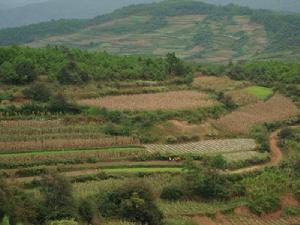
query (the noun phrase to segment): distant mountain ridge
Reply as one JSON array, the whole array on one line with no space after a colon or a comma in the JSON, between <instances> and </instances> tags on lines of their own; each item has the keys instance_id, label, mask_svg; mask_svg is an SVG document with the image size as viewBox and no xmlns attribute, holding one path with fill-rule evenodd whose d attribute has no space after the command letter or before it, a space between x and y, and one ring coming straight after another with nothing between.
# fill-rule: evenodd
<instances>
[{"instance_id":1,"label":"distant mountain ridge","mask_svg":"<svg viewBox=\"0 0 300 225\"><path fill-rule=\"evenodd\" d=\"M162 56L169 52L174 52L182 58L220 62L226 62L230 60L269 59L292 59L296 60L300 58L300 14L292 14L278 13L266 10L255 10L234 5L220 6L189 0L173 0L158 3L144 4L128 6L108 14L91 19L79 20L60 20L22 27L5 29L0 31L0 44L4 45L19 44L24 44L34 47L40 47L48 45L64 45L69 47L87 49L97 51L105 51L117 54L145 54Z\"/></svg>"},{"instance_id":2,"label":"distant mountain ridge","mask_svg":"<svg viewBox=\"0 0 300 225\"><path fill-rule=\"evenodd\" d=\"M1 4L0 7L0 28L15 27L36 23L49 21L53 19L55 20L60 19L71 19L90 18L109 13L119 8L133 4L148 3L161 1L163 0L114 0L112 1L102 0L33 0L29 1L21 0L15 0L9 3L10 7L14 5L23 5L20 7L1 10ZM226 5L225 4L233 3L244 6L248 6L254 8L262 8L276 10L295 12L300 12L300 0L197 0L209 3ZM30 2L33 4L25 4L25 2Z\"/></svg>"}]
</instances>

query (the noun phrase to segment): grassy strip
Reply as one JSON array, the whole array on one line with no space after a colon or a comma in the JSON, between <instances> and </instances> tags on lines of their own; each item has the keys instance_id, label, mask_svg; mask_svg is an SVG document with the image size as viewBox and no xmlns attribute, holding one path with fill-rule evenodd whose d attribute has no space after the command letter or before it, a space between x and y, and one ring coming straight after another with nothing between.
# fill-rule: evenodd
<instances>
[{"instance_id":1,"label":"grassy strip","mask_svg":"<svg viewBox=\"0 0 300 225\"><path fill-rule=\"evenodd\" d=\"M182 168L174 167L160 167L156 168L154 167L150 168L144 167L138 167L136 168L118 168L104 169L100 170L102 171L109 174L125 174L148 173L178 173L182 172Z\"/></svg>"}]
</instances>

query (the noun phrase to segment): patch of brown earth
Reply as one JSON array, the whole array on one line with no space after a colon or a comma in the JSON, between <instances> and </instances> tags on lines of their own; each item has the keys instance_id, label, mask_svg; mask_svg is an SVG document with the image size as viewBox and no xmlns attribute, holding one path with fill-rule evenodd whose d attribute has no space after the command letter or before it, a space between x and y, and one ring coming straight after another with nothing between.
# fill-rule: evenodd
<instances>
[{"instance_id":1,"label":"patch of brown earth","mask_svg":"<svg viewBox=\"0 0 300 225\"><path fill-rule=\"evenodd\" d=\"M193 220L197 222L198 224L203 225L217 225L213 220L206 216L198 216L200 215L193 217Z\"/></svg>"},{"instance_id":2,"label":"patch of brown earth","mask_svg":"<svg viewBox=\"0 0 300 225\"><path fill-rule=\"evenodd\" d=\"M267 220L277 220L281 218L283 213L283 212L280 208L280 210L270 213L266 214L262 214L261 217L262 219Z\"/></svg>"},{"instance_id":3,"label":"patch of brown earth","mask_svg":"<svg viewBox=\"0 0 300 225\"><path fill-rule=\"evenodd\" d=\"M215 215L215 220L217 224L221 224L225 217L223 213L221 211L217 211Z\"/></svg>"},{"instance_id":4,"label":"patch of brown earth","mask_svg":"<svg viewBox=\"0 0 300 225\"><path fill-rule=\"evenodd\" d=\"M251 215L251 213L250 209L246 206L241 206L239 207L234 209L234 213L237 215L242 216L247 216Z\"/></svg>"},{"instance_id":5,"label":"patch of brown earth","mask_svg":"<svg viewBox=\"0 0 300 225\"><path fill-rule=\"evenodd\" d=\"M285 205L292 206L299 206L299 202L295 199L295 196L291 193L284 195L281 199L281 203L284 207Z\"/></svg>"}]
</instances>

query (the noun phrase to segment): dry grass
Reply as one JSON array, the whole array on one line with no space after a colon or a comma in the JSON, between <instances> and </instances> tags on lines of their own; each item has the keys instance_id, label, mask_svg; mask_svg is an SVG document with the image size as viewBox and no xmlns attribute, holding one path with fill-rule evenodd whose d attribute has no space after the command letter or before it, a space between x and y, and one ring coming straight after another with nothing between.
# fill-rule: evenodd
<instances>
[{"instance_id":1,"label":"dry grass","mask_svg":"<svg viewBox=\"0 0 300 225\"><path fill-rule=\"evenodd\" d=\"M244 81L243 82L239 81L235 81L229 78L224 76L220 77L214 76L200 76L194 79L194 81L193 86L202 90L223 91L227 91L232 90L246 86L248 83Z\"/></svg>"},{"instance_id":2,"label":"dry grass","mask_svg":"<svg viewBox=\"0 0 300 225\"><path fill-rule=\"evenodd\" d=\"M236 90L227 92L226 95L226 96L230 96L234 103L238 105L238 106L242 106L250 104L257 103L259 101L258 97L257 97L254 95L245 91L246 90L242 89L240 90Z\"/></svg>"},{"instance_id":3,"label":"dry grass","mask_svg":"<svg viewBox=\"0 0 300 225\"><path fill-rule=\"evenodd\" d=\"M127 95L113 96L109 96L101 98L93 99L87 99L79 101L80 104L85 105L97 107L104 107L109 109L120 110L163 110L186 109L191 109L201 107L208 107L214 105L216 102L212 100L208 99L209 98L207 94L195 91L174 91L170 92L149 94Z\"/></svg>"},{"instance_id":4,"label":"dry grass","mask_svg":"<svg viewBox=\"0 0 300 225\"><path fill-rule=\"evenodd\" d=\"M291 100L286 97L277 94L265 102L261 101L257 103L248 105L241 108L221 118L214 124L219 128L228 132L240 134L248 134L252 126L266 122L278 121L290 118L299 114L299 110Z\"/></svg>"}]
</instances>

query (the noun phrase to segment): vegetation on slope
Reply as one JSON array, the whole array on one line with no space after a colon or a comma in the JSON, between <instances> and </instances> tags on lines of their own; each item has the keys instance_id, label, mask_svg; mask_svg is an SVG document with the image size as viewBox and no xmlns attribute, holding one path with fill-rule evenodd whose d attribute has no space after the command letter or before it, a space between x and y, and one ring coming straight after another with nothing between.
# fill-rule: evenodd
<instances>
[{"instance_id":1,"label":"vegetation on slope","mask_svg":"<svg viewBox=\"0 0 300 225\"><path fill-rule=\"evenodd\" d=\"M269 54L278 53L287 55L286 51L292 51L288 54L299 54L299 36L300 16L296 14L286 14L273 12L265 10L252 10L248 8L231 5L225 6L216 6L200 2L188 1L179 1L175 0L158 3L135 5L123 8L112 13L89 20L63 20L31 25L26 27L6 29L0 31L0 44L5 45L13 44L34 43L38 45L55 44L66 44L73 47L79 47L97 50L102 49L124 54L145 53L150 53L159 54L160 49L167 49L167 47L161 39L154 41L161 46L152 46L150 50L143 45L135 44L140 47L135 50L131 48L130 42L136 41L133 37L138 36L147 40L151 38L155 35L161 37L167 33L165 31L176 28L172 24L174 18L169 18L176 16L184 17L193 15L202 16L204 19L199 20L196 24L192 20L183 26L177 23L178 34L173 30L174 34L179 38L183 28L188 40L183 40L179 43L175 43L175 39L169 36L169 44L174 42L173 47L184 44L183 57L196 58L201 58L207 56L209 49L213 47L221 51L224 50L229 54L230 51L235 51L233 55L221 55L227 59L238 58L242 56L251 57L257 57L264 52L263 57L270 57ZM106 45L111 45L111 37L106 41L104 34L111 35L116 38L122 34L133 34L129 37L128 42L124 38L119 41L121 44L121 49L115 49ZM247 18L251 20L246 23L253 27L251 31L244 31L241 23L236 32L226 32L226 29L233 29L239 22L244 23ZM77 34L76 38L71 38L66 34ZM58 39L54 38L54 42L51 37L59 35ZM243 17L243 22L235 17ZM255 37L259 34L260 38L255 41ZM197 46L201 48L197 50L193 49ZM246 55L250 48L251 54ZM261 29L257 24L264 26ZM105 24L110 21L111 25ZM193 35L195 29L198 31ZM227 46L221 45L225 42ZM123 22L118 20L122 18ZM265 37L264 32L268 35ZM189 28L192 24L193 28ZM222 27L226 27L225 31ZM83 44L83 37L85 41Z\"/></svg>"}]
</instances>

